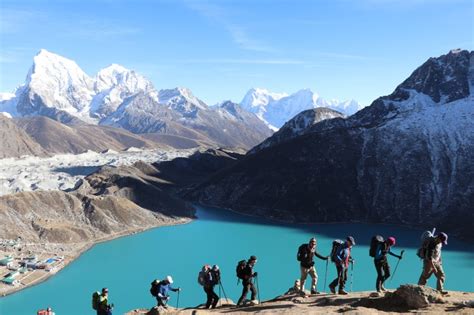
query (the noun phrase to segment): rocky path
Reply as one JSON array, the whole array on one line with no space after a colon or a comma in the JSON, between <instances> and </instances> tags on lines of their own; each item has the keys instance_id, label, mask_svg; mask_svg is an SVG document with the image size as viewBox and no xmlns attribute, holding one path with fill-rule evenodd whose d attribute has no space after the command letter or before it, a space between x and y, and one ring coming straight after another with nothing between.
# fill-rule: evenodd
<instances>
[{"instance_id":1,"label":"rocky path","mask_svg":"<svg viewBox=\"0 0 474 315\"><path fill-rule=\"evenodd\" d=\"M166 314L192 315L197 314L265 314L334 314L338 313L357 314L395 314L406 313L439 314L449 313L464 314L474 314L474 292L449 291L444 297L431 288L414 285L405 285L392 292L388 292L383 296L374 296L373 292L356 292L345 296L329 294L322 294L305 297L295 293L282 295L272 300L266 301L258 305L251 305L243 307L237 307L233 305L226 305L213 310L207 310L200 308L176 309L157 309L147 310L139 309L131 311L125 315L134 315L145 314L149 315Z\"/></svg>"}]
</instances>

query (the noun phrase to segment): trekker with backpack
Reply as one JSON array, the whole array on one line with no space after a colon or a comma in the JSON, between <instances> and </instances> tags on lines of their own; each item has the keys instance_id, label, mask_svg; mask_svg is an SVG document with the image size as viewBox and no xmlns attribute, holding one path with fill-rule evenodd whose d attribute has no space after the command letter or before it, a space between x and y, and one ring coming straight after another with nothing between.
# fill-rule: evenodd
<instances>
[{"instance_id":1,"label":"trekker with backpack","mask_svg":"<svg viewBox=\"0 0 474 315\"><path fill-rule=\"evenodd\" d=\"M97 311L97 315L112 315L113 304L108 304L108 290L107 288L103 288L101 292L94 292L92 298L92 305L93 309Z\"/></svg>"},{"instance_id":2,"label":"trekker with backpack","mask_svg":"<svg viewBox=\"0 0 474 315\"><path fill-rule=\"evenodd\" d=\"M257 257L252 255L247 262L243 261L239 261L237 268L237 276L242 282L243 289L242 294L238 301L237 306L242 305L247 296L248 292L251 291L251 300L255 300L257 295L257 291L253 282L253 278L257 277L258 273L253 271L254 266L257 262Z\"/></svg>"},{"instance_id":3,"label":"trekker with backpack","mask_svg":"<svg viewBox=\"0 0 474 315\"><path fill-rule=\"evenodd\" d=\"M173 284L173 280L171 276L166 276L165 280L152 282L152 287L150 290L151 294L156 297L157 301L157 306L160 306L164 308L167 308L167 304L170 298L168 293L170 292L168 291L178 292L182 290L179 288L174 288L170 286Z\"/></svg>"},{"instance_id":4,"label":"trekker with backpack","mask_svg":"<svg viewBox=\"0 0 474 315\"><path fill-rule=\"evenodd\" d=\"M338 294L345 295L349 294L344 290L344 288L347 280L347 276L349 264L354 262L351 256L351 248L355 245L355 241L352 236L348 236L345 242L337 241L337 240L333 242L333 249L331 253L331 260L335 263L337 271L337 277L329 285L330 290L334 295L336 292L336 287L339 286Z\"/></svg>"},{"instance_id":5,"label":"trekker with backpack","mask_svg":"<svg viewBox=\"0 0 474 315\"><path fill-rule=\"evenodd\" d=\"M309 243L305 243L301 245L298 249L297 255L297 259L300 263L300 270L301 274L300 283L300 291L304 293L304 288L306 279L309 273L312 279L311 288L311 294L319 294L317 287L318 275L316 271L315 264L313 258L315 256L322 260L328 260L330 256L323 256L319 254L316 248L317 244L316 238L311 238Z\"/></svg>"},{"instance_id":6,"label":"trekker with backpack","mask_svg":"<svg viewBox=\"0 0 474 315\"><path fill-rule=\"evenodd\" d=\"M391 249L396 243L396 239L391 236L385 240L379 235L372 237L369 253L370 257L374 257L374 263L377 274L376 285L376 289L378 293L386 290L384 286L384 282L390 277L390 267L388 263L387 254L389 254L400 259L402 259L403 250L400 256L392 252Z\"/></svg>"},{"instance_id":7,"label":"trekker with backpack","mask_svg":"<svg viewBox=\"0 0 474 315\"><path fill-rule=\"evenodd\" d=\"M199 273L198 278L198 282L203 288L207 296L206 309L212 308L216 307L219 300L219 296L214 292L214 287L219 283L219 279L217 277L219 270L218 266L216 264L212 269L209 265L205 265ZM220 277L220 272L219 275Z\"/></svg>"},{"instance_id":8,"label":"trekker with backpack","mask_svg":"<svg viewBox=\"0 0 474 315\"><path fill-rule=\"evenodd\" d=\"M423 259L423 270L418 282L419 285L426 285L427 281L431 276L434 273L437 279L437 290L442 294L447 294L448 292L444 291L445 274L442 266L441 251L443 245L447 245L448 236L445 232L440 232L436 237L432 236L428 237L424 243L420 251Z\"/></svg>"}]
</instances>

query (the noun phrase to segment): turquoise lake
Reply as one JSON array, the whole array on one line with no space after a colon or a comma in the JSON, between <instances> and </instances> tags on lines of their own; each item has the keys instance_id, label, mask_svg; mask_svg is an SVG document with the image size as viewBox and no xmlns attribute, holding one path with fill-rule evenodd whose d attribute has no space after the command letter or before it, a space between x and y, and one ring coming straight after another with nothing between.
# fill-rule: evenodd
<instances>
[{"instance_id":1,"label":"turquoise lake","mask_svg":"<svg viewBox=\"0 0 474 315\"><path fill-rule=\"evenodd\" d=\"M393 251L397 253L402 249L406 251L393 280L386 283L387 288L394 288L403 283L417 283L421 270L421 261L414 255L422 230L413 230L395 226L356 224L281 224L262 219L248 217L226 211L199 207L197 214L199 219L185 225L159 228L96 245L59 273L45 282L12 295L0 299L0 315L31 315L41 308L52 306L57 315L76 315L95 314L91 307L91 293L103 287L108 287L110 300L116 306L113 314L120 314L136 308L149 308L155 305L155 299L149 294L150 282L156 278L162 278L169 274L173 276L176 285L183 289L180 295L180 307L197 305L205 301L205 294L197 282L197 274L203 264L219 264L223 273L223 285L228 297L236 301L240 295L241 287L236 285L235 268L237 261L248 258L252 254L259 258L255 270L259 272L260 295L262 299L270 299L285 292L299 276L299 267L296 257L297 247L313 236L318 237L318 251L324 255L329 254L332 240L350 234L355 237L357 243L352 252L356 260L353 277L353 291L374 290L375 282L375 272L372 259L368 255L368 245L373 234L397 237L397 244ZM448 246L443 248L443 259L446 276L446 290L474 291L474 247L450 237ZM315 258L319 278L318 290L324 291L325 262ZM335 277L335 267L329 263L327 284ZM388 256L393 271L398 259ZM176 306L176 293L172 293L170 304ZM428 284L435 287L434 276ZM347 289L351 290L349 279Z\"/></svg>"}]
</instances>

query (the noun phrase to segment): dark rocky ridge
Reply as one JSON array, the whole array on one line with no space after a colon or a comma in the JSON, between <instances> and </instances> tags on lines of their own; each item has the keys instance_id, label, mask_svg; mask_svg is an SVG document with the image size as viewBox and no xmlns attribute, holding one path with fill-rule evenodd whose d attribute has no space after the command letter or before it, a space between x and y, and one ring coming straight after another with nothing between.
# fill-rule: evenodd
<instances>
[{"instance_id":1,"label":"dark rocky ridge","mask_svg":"<svg viewBox=\"0 0 474 315\"><path fill-rule=\"evenodd\" d=\"M474 239L471 223L474 218L474 141L474 106L472 86L474 74L474 52L462 51L453 51L439 58L432 58L420 67L389 96L379 98L368 107L346 119L337 118L316 124L305 134L245 157L235 165L216 174L186 196L200 202L251 214L292 221L332 222L351 221L378 222L423 226L435 225L450 232L460 233L466 238Z\"/></svg>"},{"instance_id":2,"label":"dark rocky ridge","mask_svg":"<svg viewBox=\"0 0 474 315\"><path fill-rule=\"evenodd\" d=\"M261 150L280 143L310 132L312 126L317 123L327 119L340 118L344 117L343 113L327 108L319 107L317 108L309 109L301 112L287 122L276 132L270 137L265 140L261 143L250 150L248 154L252 154Z\"/></svg>"}]
</instances>

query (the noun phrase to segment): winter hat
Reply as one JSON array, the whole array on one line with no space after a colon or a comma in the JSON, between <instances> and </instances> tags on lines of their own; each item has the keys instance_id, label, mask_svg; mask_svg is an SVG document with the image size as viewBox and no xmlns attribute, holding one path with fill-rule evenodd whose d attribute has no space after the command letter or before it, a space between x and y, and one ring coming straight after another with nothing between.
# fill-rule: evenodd
<instances>
[{"instance_id":1,"label":"winter hat","mask_svg":"<svg viewBox=\"0 0 474 315\"><path fill-rule=\"evenodd\" d=\"M166 278L167 281L171 284L173 284L173 280L171 276L168 275Z\"/></svg>"}]
</instances>

